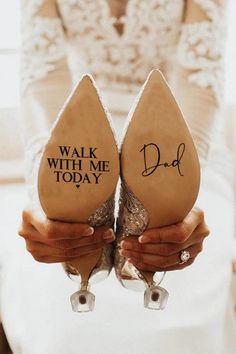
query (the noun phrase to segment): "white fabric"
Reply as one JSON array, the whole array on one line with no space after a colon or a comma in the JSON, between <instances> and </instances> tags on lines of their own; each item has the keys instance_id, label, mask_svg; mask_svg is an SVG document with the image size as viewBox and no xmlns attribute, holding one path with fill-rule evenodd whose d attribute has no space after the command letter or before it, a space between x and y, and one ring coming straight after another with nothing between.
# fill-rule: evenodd
<instances>
[{"instance_id":1,"label":"white fabric","mask_svg":"<svg viewBox=\"0 0 236 354\"><path fill-rule=\"evenodd\" d=\"M107 0L88 1L80 0L66 0L50 1L42 0L22 1L23 64L22 71L22 87L23 91L31 82L42 78L55 68L55 63L68 53L76 83L83 72L89 71L96 79L100 87L118 88L121 90L137 92L138 86L144 82L148 73L154 68L164 68L176 65L176 59L182 67L196 71L189 73L188 77L190 81L201 87L210 87L218 99L220 96L222 83L222 61L224 46L224 6L215 0L193 0L206 15L206 19L192 23L182 24L185 0L154 0L150 1L136 0L128 1L126 13L118 22L125 26L122 35L118 34L114 26L118 21L114 16L110 16L110 7ZM62 18L37 15L44 3L51 3L53 8L56 4ZM178 46L178 54L177 59L175 53ZM69 48L65 49L67 43ZM66 40L64 34L66 30Z\"/></svg>"},{"instance_id":2,"label":"white fabric","mask_svg":"<svg viewBox=\"0 0 236 354\"><path fill-rule=\"evenodd\" d=\"M64 34L62 29L61 22L58 18L46 18L36 17L31 20L30 27L25 21L23 28L26 27L24 31L24 51L22 57L22 62L23 64L21 69L22 77L21 85L23 90L33 81L44 78L47 74L55 69L54 63L61 59L65 56L65 50L63 38ZM36 51L38 55L32 55Z\"/></svg>"},{"instance_id":3,"label":"white fabric","mask_svg":"<svg viewBox=\"0 0 236 354\"><path fill-rule=\"evenodd\" d=\"M1 198L0 211L4 221L0 225L0 233L3 238L1 248L1 317L14 354L103 354L112 352L116 354L124 353L147 354L234 354L236 349L235 320L232 300L230 296L231 264L234 224L234 208L232 190L232 174L229 169L231 161L229 152L225 149L221 154L217 143L211 150L211 161L203 173L200 196L198 202L205 211L211 234L205 242L205 249L193 265L184 271L168 273L163 284L170 292L169 304L163 312L150 311L143 309L143 295L122 288L113 274L105 281L93 286L92 290L96 295L96 307L94 313L76 314L71 311L69 300L70 294L77 290L77 285L67 278L60 264L48 265L35 262L25 249L24 240L16 237L16 229L25 199L25 189L22 185L0 188Z\"/></svg>"},{"instance_id":4,"label":"white fabric","mask_svg":"<svg viewBox=\"0 0 236 354\"><path fill-rule=\"evenodd\" d=\"M0 108L0 183L5 182L19 181L23 181L24 172L22 160L23 156L23 145L21 137L19 131L19 122L17 118L19 111L15 108Z\"/></svg>"},{"instance_id":5,"label":"white fabric","mask_svg":"<svg viewBox=\"0 0 236 354\"><path fill-rule=\"evenodd\" d=\"M184 67L194 71L188 76L188 80L200 87L212 87L218 101L222 100L222 84L224 79L222 70L223 64L223 56L225 37L225 25L223 20L224 16L224 7L219 7L214 0L195 0L195 1L207 15L208 19L200 22L191 23L187 23L182 26L181 36L178 51L179 62Z\"/></svg>"}]
</instances>

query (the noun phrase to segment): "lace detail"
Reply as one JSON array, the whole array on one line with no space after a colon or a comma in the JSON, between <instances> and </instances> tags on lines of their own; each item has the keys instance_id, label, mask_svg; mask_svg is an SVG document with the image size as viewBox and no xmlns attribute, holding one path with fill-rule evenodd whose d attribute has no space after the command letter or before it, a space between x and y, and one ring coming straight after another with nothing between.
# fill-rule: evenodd
<instances>
[{"instance_id":1,"label":"lace detail","mask_svg":"<svg viewBox=\"0 0 236 354\"><path fill-rule=\"evenodd\" d=\"M33 141L27 145L25 150L26 172L25 176L27 185L27 189L29 200L33 201L35 203L39 203L38 193L37 186L37 178L39 167L40 161L42 154L44 146L48 138L48 136L45 132L45 134L38 135L36 139L33 139Z\"/></svg>"},{"instance_id":2,"label":"lace detail","mask_svg":"<svg viewBox=\"0 0 236 354\"><path fill-rule=\"evenodd\" d=\"M36 80L42 79L51 71L55 70L55 63L64 57L65 57L65 45L64 36L60 20L57 18L50 18L36 17L31 20L30 24L25 23L22 32L22 42L23 50L22 54L21 83L21 88L23 92L30 83Z\"/></svg>"},{"instance_id":3,"label":"lace detail","mask_svg":"<svg viewBox=\"0 0 236 354\"><path fill-rule=\"evenodd\" d=\"M110 15L110 9L107 0L56 0L62 19L41 17L36 14L46 0L37 0L31 1L23 0L23 49L22 86L23 90L30 82L44 77L55 68L56 62L65 56L65 43L63 25L66 32L69 46L69 56L75 82L83 72L91 72L101 88L136 93L140 85L144 82L147 75L153 68L158 68L164 71L169 70L175 60L176 47L179 42L178 55L180 65L194 72L188 74L189 81L201 87L210 87L214 92L217 98L221 97L222 77L222 66L224 31L222 23L223 5L217 3L213 0L195 0L196 5L197 3L210 19L190 24L181 24L185 0L129 0L127 5L126 14L118 20ZM115 27L117 23L123 24L123 34L119 35Z\"/></svg>"},{"instance_id":4,"label":"lace detail","mask_svg":"<svg viewBox=\"0 0 236 354\"><path fill-rule=\"evenodd\" d=\"M21 8L23 13L24 11L24 17L27 19L29 19L36 15L37 13L45 2L45 0L21 0Z\"/></svg>"},{"instance_id":5,"label":"lace detail","mask_svg":"<svg viewBox=\"0 0 236 354\"><path fill-rule=\"evenodd\" d=\"M89 1L79 0L58 0L60 11L70 44L70 49L76 80L78 79L78 73L89 71L94 76L100 87L105 88L123 90L137 93L137 87L144 82L147 75L153 68L162 67L167 59L174 53L179 34L183 10L183 0L154 0L150 1L138 0L129 0L127 7L126 14L118 21L124 25L123 35L119 35L114 26L118 20L110 15L110 9L106 0Z\"/></svg>"},{"instance_id":6,"label":"lace detail","mask_svg":"<svg viewBox=\"0 0 236 354\"><path fill-rule=\"evenodd\" d=\"M222 71L223 62L224 40L225 36L223 16L223 10L221 6L216 4L214 0L194 0L197 3L210 19L208 20L183 25L178 50L178 56L180 64L184 67L194 71L188 75L188 80L198 86L212 89L218 101L222 98L223 76L223 69Z\"/></svg>"}]
</instances>

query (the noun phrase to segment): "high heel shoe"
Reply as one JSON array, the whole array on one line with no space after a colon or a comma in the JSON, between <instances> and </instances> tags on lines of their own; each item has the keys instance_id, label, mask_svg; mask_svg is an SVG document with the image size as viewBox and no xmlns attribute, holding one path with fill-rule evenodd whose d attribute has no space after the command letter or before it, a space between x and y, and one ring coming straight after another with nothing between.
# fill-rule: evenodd
<instances>
[{"instance_id":1,"label":"high heel shoe","mask_svg":"<svg viewBox=\"0 0 236 354\"><path fill-rule=\"evenodd\" d=\"M114 219L113 213L114 209L114 195L119 175L119 157L117 147L107 114L102 104L94 82L91 76L85 75L67 100L54 125L49 139L44 149L40 164L38 178L38 188L39 198L43 209L48 218L61 221L87 223L93 227L105 225L113 227ZM75 260L64 263L64 268L70 278L80 283L80 290L71 296L72 309L77 312L92 311L94 306L95 297L89 290L89 284L91 279L107 276L112 268L111 246L107 245L102 249L90 255L82 256Z\"/></svg>"},{"instance_id":2,"label":"high heel shoe","mask_svg":"<svg viewBox=\"0 0 236 354\"><path fill-rule=\"evenodd\" d=\"M117 277L123 286L130 289L146 289L144 296L144 307L152 309L164 309L169 293L155 282L154 273L138 270L135 266L128 262L127 258L119 254L120 243L128 236L138 237L147 229L170 225L182 221L192 208L198 195L200 179L200 170L198 156L191 136L182 114L161 72L154 70L150 74L141 91L128 117L128 124L121 148L121 190L118 222L117 223L117 246L115 254L115 268Z\"/></svg>"}]
</instances>

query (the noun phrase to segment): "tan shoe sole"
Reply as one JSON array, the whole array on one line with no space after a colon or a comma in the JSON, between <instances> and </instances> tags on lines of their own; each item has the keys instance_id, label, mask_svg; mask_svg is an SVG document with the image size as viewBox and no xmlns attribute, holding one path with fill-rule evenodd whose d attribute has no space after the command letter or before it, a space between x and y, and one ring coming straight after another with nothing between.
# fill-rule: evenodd
<instances>
[{"instance_id":1,"label":"tan shoe sole","mask_svg":"<svg viewBox=\"0 0 236 354\"><path fill-rule=\"evenodd\" d=\"M38 179L38 188L39 196L42 207L48 218L58 220L69 222L77 222L86 223L91 214L105 202L110 198L116 187L119 174L119 160L117 148L110 125L93 83L90 77L86 75L81 81L67 101L53 127L50 138L44 149L40 165Z\"/></svg>"},{"instance_id":2,"label":"tan shoe sole","mask_svg":"<svg viewBox=\"0 0 236 354\"><path fill-rule=\"evenodd\" d=\"M154 70L150 75L144 86L143 90L136 105L131 112L130 122L127 129L123 142L121 153L121 170L122 176L129 188L144 206L148 213L149 217L149 223L148 228L159 227L168 225L182 221L192 208L198 195L200 179L200 169L198 157L193 141L186 123L180 109L163 76L158 70Z\"/></svg>"}]
</instances>

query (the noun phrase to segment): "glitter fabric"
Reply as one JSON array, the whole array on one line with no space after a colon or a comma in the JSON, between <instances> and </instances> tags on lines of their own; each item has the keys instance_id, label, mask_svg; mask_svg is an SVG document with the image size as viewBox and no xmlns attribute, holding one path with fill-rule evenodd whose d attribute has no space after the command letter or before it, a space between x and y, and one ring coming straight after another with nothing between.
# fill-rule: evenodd
<instances>
[{"instance_id":1,"label":"glitter fabric","mask_svg":"<svg viewBox=\"0 0 236 354\"><path fill-rule=\"evenodd\" d=\"M118 249L120 248L120 242L128 236L140 236L144 232L148 225L148 214L143 205L134 195L128 187L124 181L122 181L120 197L119 204L119 215L117 223L117 245L115 255L115 268L116 274L119 280L124 279L139 279L143 277L138 270L131 264L127 262L127 258L119 255Z\"/></svg>"}]
</instances>

